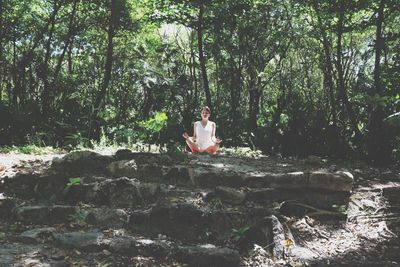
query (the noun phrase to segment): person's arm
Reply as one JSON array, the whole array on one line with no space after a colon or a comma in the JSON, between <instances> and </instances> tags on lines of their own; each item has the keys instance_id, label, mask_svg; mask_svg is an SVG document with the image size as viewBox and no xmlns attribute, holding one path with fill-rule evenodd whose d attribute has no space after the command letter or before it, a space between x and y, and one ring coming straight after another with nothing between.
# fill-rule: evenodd
<instances>
[{"instance_id":1,"label":"person's arm","mask_svg":"<svg viewBox=\"0 0 400 267\"><path fill-rule=\"evenodd\" d=\"M193 139L195 142L197 137L196 130L196 122L194 122L193 135Z\"/></svg>"},{"instance_id":2,"label":"person's arm","mask_svg":"<svg viewBox=\"0 0 400 267\"><path fill-rule=\"evenodd\" d=\"M221 141L220 139L215 137L216 129L216 123L213 122L212 126L213 124L212 138L211 136L212 143L213 141L216 145L217 144L221 143L222 139Z\"/></svg>"}]
</instances>

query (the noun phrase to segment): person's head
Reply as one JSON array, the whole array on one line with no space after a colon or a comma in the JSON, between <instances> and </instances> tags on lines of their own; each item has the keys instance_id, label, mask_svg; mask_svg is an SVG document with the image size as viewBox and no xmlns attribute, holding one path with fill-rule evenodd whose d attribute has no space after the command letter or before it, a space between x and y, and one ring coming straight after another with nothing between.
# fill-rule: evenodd
<instances>
[{"instance_id":1,"label":"person's head","mask_svg":"<svg viewBox=\"0 0 400 267\"><path fill-rule=\"evenodd\" d=\"M208 106L204 106L201 111L201 114L202 118L208 119L209 118L211 114L211 110Z\"/></svg>"}]
</instances>

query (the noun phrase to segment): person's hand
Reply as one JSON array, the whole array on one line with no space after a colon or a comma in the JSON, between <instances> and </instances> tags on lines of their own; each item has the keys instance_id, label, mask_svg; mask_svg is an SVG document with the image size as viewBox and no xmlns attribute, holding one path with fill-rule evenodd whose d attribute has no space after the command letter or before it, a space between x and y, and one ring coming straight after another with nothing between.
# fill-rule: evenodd
<instances>
[{"instance_id":1,"label":"person's hand","mask_svg":"<svg viewBox=\"0 0 400 267\"><path fill-rule=\"evenodd\" d=\"M215 144L219 144L223 141L221 139L217 138L215 140Z\"/></svg>"},{"instance_id":2,"label":"person's hand","mask_svg":"<svg viewBox=\"0 0 400 267\"><path fill-rule=\"evenodd\" d=\"M184 132L182 135L184 139L188 139L189 137L190 136L186 133L188 132Z\"/></svg>"}]
</instances>

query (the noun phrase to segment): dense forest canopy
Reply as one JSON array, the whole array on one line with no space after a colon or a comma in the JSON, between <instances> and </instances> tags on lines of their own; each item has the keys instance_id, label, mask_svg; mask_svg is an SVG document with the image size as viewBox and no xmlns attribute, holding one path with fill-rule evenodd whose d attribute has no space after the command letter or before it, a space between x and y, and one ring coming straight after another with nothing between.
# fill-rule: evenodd
<instances>
[{"instance_id":1,"label":"dense forest canopy","mask_svg":"<svg viewBox=\"0 0 400 267\"><path fill-rule=\"evenodd\" d=\"M400 159L400 2L396 0L340 0L328 1L306 0L26 0L0 0L0 145L32 143L59 146L72 145L84 140L89 144L103 136L120 143L131 141L155 142L172 146L179 141L182 146L181 132L192 130L192 122L198 119L201 106L207 105L212 108L212 120L217 123L217 135L224 139L223 146L248 146L262 150L266 153L304 156L310 154L338 156L355 155L379 162L387 162Z\"/></svg>"}]
</instances>

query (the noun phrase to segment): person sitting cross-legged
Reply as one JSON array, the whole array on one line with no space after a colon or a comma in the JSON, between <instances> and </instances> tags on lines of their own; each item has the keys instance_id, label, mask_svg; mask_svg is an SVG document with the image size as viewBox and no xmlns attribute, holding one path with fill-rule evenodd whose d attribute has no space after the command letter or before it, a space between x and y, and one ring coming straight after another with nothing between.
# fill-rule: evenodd
<instances>
[{"instance_id":1,"label":"person sitting cross-legged","mask_svg":"<svg viewBox=\"0 0 400 267\"><path fill-rule=\"evenodd\" d=\"M211 154L216 154L219 148L219 144L223 141L220 139L215 137L216 127L215 122L210 121L209 118L211 114L211 111L209 107L206 106L202 108L201 115L201 120L194 123L193 137L190 137L187 133L183 133L183 137L185 138L187 144L193 153L201 153L205 152Z\"/></svg>"}]
</instances>

